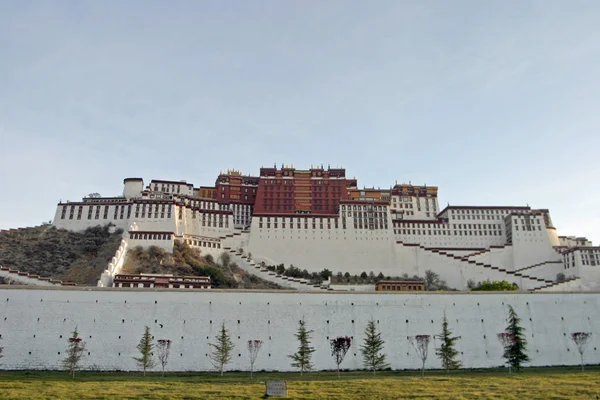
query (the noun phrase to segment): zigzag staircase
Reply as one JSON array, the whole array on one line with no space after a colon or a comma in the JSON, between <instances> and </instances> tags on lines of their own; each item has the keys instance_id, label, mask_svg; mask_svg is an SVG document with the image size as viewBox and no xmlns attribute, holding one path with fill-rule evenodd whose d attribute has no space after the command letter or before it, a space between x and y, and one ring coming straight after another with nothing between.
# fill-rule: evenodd
<instances>
[{"instance_id":1,"label":"zigzag staircase","mask_svg":"<svg viewBox=\"0 0 600 400\"><path fill-rule=\"evenodd\" d=\"M429 254L441 256L463 264L464 265L474 265L504 274L506 280L510 281L516 276L522 279L526 279L531 283L537 285L530 290L533 290L553 284L554 281L536 277L516 272L517 271L510 271L500 267L485 263L469 259L469 257L482 254L489 251L489 249L481 250L465 256L458 256L450 253L439 248L427 248L421 245L412 245L412 247L418 247ZM528 269L535 266L531 266L521 269L523 270ZM397 242L398 244L405 245L403 242Z\"/></svg>"}]
</instances>

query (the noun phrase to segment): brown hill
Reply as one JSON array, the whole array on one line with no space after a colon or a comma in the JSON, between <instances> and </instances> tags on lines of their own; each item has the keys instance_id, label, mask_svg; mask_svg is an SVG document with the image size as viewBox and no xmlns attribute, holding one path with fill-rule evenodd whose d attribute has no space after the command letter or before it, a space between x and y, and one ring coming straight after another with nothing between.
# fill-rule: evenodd
<instances>
[{"instance_id":1,"label":"brown hill","mask_svg":"<svg viewBox=\"0 0 600 400\"><path fill-rule=\"evenodd\" d=\"M214 288L275 289L280 289L281 287L273 283L263 280L240 269L235 263L231 263L229 253L223 253L216 262L211 255L203 256L199 249L189 247L186 243L176 240L172 254L154 245L145 251L139 246L129 251L123 269L123 273L151 273L181 275L210 276Z\"/></svg>"},{"instance_id":2,"label":"brown hill","mask_svg":"<svg viewBox=\"0 0 600 400\"><path fill-rule=\"evenodd\" d=\"M96 285L97 281L116 251L120 243L122 231L111 229L107 226L96 226L81 232L73 232L62 229L57 229L50 225L43 225L37 227L8 230L0 232L0 265L21 271L61 280L74 282L83 285Z\"/></svg>"},{"instance_id":3,"label":"brown hill","mask_svg":"<svg viewBox=\"0 0 600 400\"><path fill-rule=\"evenodd\" d=\"M92 227L80 232L74 232L55 228L49 224L36 227L6 230L0 231L0 265L21 271L83 285L96 286L98 280L117 250L122 239L122 230L107 226ZM181 242L176 242L173 254L154 246L145 251L141 247L130 249L122 272L131 273L165 273L181 275L211 276L214 288L277 289L281 289L278 285L263 280L245 272L230 261L229 254L225 253L216 261L209 255L203 256L198 249L194 249Z\"/></svg>"}]
</instances>

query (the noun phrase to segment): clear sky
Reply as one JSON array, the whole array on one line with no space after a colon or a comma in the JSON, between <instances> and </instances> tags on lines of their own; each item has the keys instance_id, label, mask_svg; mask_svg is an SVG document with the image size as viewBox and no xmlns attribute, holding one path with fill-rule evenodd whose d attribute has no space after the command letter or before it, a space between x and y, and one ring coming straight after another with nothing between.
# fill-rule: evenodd
<instances>
[{"instance_id":1,"label":"clear sky","mask_svg":"<svg viewBox=\"0 0 600 400\"><path fill-rule=\"evenodd\" d=\"M53 218L58 200L74 201L93 191L106 196L121 194L123 178L186 180L197 185L213 185L219 171L233 168L256 175L261 165L292 164L301 169L316 164L346 167L348 175L357 177L360 186L388 187L397 181L440 186L440 205L527 205L549 209L560 234L586 236L600 243L600 161L600 1L510 1L348 1L133 1L49 1L0 0L0 228L35 225Z\"/></svg>"}]
</instances>

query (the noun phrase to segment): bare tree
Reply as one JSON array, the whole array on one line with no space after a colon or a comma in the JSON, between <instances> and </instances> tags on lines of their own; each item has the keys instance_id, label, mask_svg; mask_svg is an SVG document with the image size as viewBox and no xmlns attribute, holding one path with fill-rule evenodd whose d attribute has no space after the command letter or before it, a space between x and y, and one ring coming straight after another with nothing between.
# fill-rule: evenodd
<instances>
[{"instance_id":1,"label":"bare tree","mask_svg":"<svg viewBox=\"0 0 600 400\"><path fill-rule=\"evenodd\" d=\"M262 346L263 342L260 340L249 340L247 345L250 357L251 379L252 381L253 377L253 371L255 362L258 354Z\"/></svg>"},{"instance_id":2,"label":"bare tree","mask_svg":"<svg viewBox=\"0 0 600 400\"><path fill-rule=\"evenodd\" d=\"M415 349L419 358L421 359L422 363L422 376L424 376L425 363L428 356L428 346L430 342L431 336L429 335L418 335L409 337L409 340Z\"/></svg>"},{"instance_id":3,"label":"bare tree","mask_svg":"<svg viewBox=\"0 0 600 400\"><path fill-rule=\"evenodd\" d=\"M71 335L68 339L67 346L67 356L62 362L64 368L68 370L73 378L75 377L75 373L80 367L81 361L84 355L85 349L85 343L82 338L78 337L77 327L76 326Z\"/></svg>"},{"instance_id":4,"label":"bare tree","mask_svg":"<svg viewBox=\"0 0 600 400\"><path fill-rule=\"evenodd\" d=\"M336 363L338 372L338 378L340 378L340 365L344 358L347 352L351 346L352 341L352 337L341 336L334 339L331 339L330 342L331 351Z\"/></svg>"},{"instance_id":5,"label":"bare tree","mask_svg":"<svg viewBox=\"0 0 600 400\"><path fill-rule=\"evenodd\" d=\"M156 347L158 358L162 368L162 377L164 378L165 367L166 367L170 353L171 344L171 340L167 339L159 339L157 342Z\"/></svg>"},{"instance_id":6,"label":"bare tree","mask_svg":"<svg viewBox=\"0 0 600 400\"><path fill-rule=\"evenodd\" d=\"M581 366L583 372L584 370L584 353L588 342L591 337L592 333L584 332L575 332L570 334L571 339L576 345L580 354L581 360Z\"/></svg>"}]
</instances>

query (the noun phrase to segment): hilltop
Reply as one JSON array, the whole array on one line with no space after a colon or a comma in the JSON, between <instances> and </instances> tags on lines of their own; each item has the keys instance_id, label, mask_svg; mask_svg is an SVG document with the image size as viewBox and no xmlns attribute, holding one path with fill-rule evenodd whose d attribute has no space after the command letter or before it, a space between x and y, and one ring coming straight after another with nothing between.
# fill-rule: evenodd
<instances>
[{"instance_id":1,"label":"hilltop","mask_svg":"<svg viewBox=\"0 0 600 400\"><path fill-rule=\"evenodd\" d=\"M98 279L117 250L121 240L122 231L100 226L92 227L80 232L75 232L56 228L50 225L43 225L38 227L4 230L0 234L0 265L21 271L61 280L73 282L83 285L96 285Z\"/></svg>"}]
</instances>

